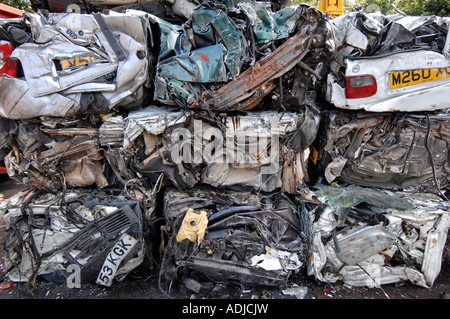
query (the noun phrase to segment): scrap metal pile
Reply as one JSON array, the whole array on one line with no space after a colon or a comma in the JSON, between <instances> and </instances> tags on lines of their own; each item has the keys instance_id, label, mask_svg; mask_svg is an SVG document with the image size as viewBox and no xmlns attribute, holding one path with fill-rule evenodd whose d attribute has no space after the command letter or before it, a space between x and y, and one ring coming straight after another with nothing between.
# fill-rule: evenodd
<instances>
[{"instance_id":1,"label":"scrap metal pile","mask_svg":"<svg viewBox=\"0 0 450 319\"><path fill-rule=\"evenodd\" d=\"M334 20L309 5L282 6L279 2L207 1L200 3L176 0L174 4L153 1L99 10L89 7L78 13L40 11L26 14L22 19L1 21L2 39L15 45L11 58L21 63L18 77L0 76L0 152L10 177L31 187L1 204L6 226L4 266L11 280L34 282L37 276L63 283L74 264L81 269L81 281L110 286L114 280L122 280L148 257L149 264L158 263L162 288L168 291L175 281L198 293L203 281L278 286L303 273L325 283L340 280L350 284L369 287L406 280L430 288L439 273L450 220L448 193L450 133L448 103L437 108L398 112L372 112L335 105L339 85L345 90L345 72L351 56L372 56L420 49L443 57L441 68L450 68L445 52L449 24L442 22L422 24L422 31L391 39L392 29L386 17L355 13ZM360 26L369 27L376 20L378 29L365 38ZM160 232L160 242L154 242L155 232ZM449 92L448 81L441 85Z\"/></svg>"}]
</instances>

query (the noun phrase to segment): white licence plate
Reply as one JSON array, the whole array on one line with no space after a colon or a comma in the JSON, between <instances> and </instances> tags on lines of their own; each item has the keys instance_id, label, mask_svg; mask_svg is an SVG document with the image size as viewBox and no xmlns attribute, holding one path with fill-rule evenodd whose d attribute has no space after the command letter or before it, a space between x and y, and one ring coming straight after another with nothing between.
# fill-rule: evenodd
<instances>
[{"instance_id":1,"label":"white licence plate","mask_svg":"<svg viewBox=\"0 0 450 319\"><path fill-rule=\"evenodd\" d=\"M108 255L105 260L101 268L100 272L96 281L97 284L103 285L109 287L112 283L114 277L121 262L129 253L137 243L136 239L127 234L124 234L113 247Z\"/></svg>"}]
</instances>

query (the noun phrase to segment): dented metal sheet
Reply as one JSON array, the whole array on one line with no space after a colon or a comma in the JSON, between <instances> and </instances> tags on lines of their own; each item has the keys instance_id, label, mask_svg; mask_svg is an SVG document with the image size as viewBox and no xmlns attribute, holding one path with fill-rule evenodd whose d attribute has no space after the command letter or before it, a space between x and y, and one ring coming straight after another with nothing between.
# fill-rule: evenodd
<instances>
[{"instance_id":1,"label":"dented metal sheet","mask_svg":"<svg viewBox=\"0 0 450 319\"><path fill-rule=\"evenodd\" d=\"M22 79L11 78L2 76L0 79L0 97L1 101L0 108L0 114L2 117L16 120L21 119L29 119L42 116L56 116L63 117L70 116L79 112L81 108L80 102L81 94L73 94L64 96L57 93L36 98L30 93L28 84ZM30 105L34 106L31 109Z\"/></svg>"},{"instance_id":2,"label":"dented metal sheet","mask_svg":"<svg viewBox=\"0 0 450 319\"><path fill-rule=\"evenodd\" d=\"M43 96L63 91L77 85L91 82L117 70L117 64L80 62L86 60L96 60L98 55L89 56L90 50L71 44L65 40L61 42L49 43L45 45L31 43L22 45L14 51L14 57L20 61L25 71L26 79L30 89L30 93L35 97ZM69 65L77 63L83 63L83 67L76 69L69 69ZM77 54L67 56L64 52L77 52ZM92 85L91 90L97 91L96 85ZM116 86L110 86L108 90L114 90ZM67 68L61 61L67 61ZM104 85L101 85L101 90L104 90ZM58 72L59 68L59 74L53 74ZM69 73L67 75L61 72Z\"/></svg>"},{"instance_id":3,"label":"dented metal sheet","mask_svg":"<svg viewBox=\"0 0 450 319\"><path fill-rule=\"evenodd\" d=\"M238 5L239 9L243 11L250 20L256 37L259 42L267 42L273 40L277 40L289 37L297 26L299 19L298 15L299 15L301 11L300 6L296 5L292 5L284 8L276 12L272 11L270 2L261 2L250 3L248 2L239 2Z\"/></svg>"},{"instance_id":4,"label":"dented metal sheet","mask_svg":"<svg viewBox=\"0 0 450 319\"><path fill-rule=\"evenodd\" d=\"M178 92L173 83L183 82L204 83L226 82L238 75L245 60L245 49L246 45L242 30L237 29L229 16L222 9L212 9L200 7L193 11L188 21L183 25L183 29L178 32L170 31L162 43L157 66L155 100L166 103L173 104L171 96L171 89L175 95L184 99L188 99L185 95ZM176 27L170 27L173 31ZM187 92L189 96L193 92Z\"/></svg>"},{"instance_id":5,"label":"dented metal sheet","mask_svg":"<svg viewBox=\"0 0 450 319\"><path fill-rule=\"evenodd\" d=\"M162 135L166 129L177 124L183 124L191 113L186 113L175 108L165 107L150 106L136 111L131 111L126 119L125 138L131 140L123 142L125 149L132 141L136 137L145 131L154 135Z\"/></svg>"}]
</instances>

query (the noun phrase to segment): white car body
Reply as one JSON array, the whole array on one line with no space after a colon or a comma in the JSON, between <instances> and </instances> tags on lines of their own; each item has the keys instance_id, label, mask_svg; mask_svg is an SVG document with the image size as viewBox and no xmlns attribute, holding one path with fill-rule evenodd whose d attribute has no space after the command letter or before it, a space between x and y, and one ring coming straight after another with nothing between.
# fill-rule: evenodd
<instances>
[{"instance_id":1,"label":"white car body","mask_svg":"<svg viewBox=\"0 0 450 319\"><path fill-rule=\"evenodd\" d=\"M354 59L346 59L346 78L365 75L372 75L376 80L376 94L367 97L355 98L349 98L346 92L346 88L341 86L336 80L335 76L330 73L327 80L327 100L339 108L355 110L362 109L372 112L390 112L394 111L409 112L442 110L450 107L449 97L450 91L450 61L441 53L428 50L397 52L393 54ZM409 71L419 77L439 74L439 79L426 81L421 83L411 81L412 85L391 88L392 81L399 81L398 75L394 78L390 73L397 71Z\"/></svg>"}]
</instances>

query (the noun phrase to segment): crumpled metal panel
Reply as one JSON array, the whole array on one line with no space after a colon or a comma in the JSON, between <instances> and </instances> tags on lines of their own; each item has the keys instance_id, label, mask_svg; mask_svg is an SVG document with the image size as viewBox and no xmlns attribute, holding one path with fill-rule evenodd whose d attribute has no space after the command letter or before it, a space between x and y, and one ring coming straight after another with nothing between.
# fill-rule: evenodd
<instances>
[{"instance_id":1,"label":"crumpled metal panel","mask_svg":"<svg viewBox=\"0 0 450 319\"><path fill-rule=\"evenodd\" d=\"M266 37L259 43L259 27L255 26L245 40L246 31L240 19L232 19L219 9L206 9L198 8L194 10L189 20L184 24L182 29L162 23L161 48L158 59L154 99L162 103L197 109L218 110L245 110L253 108L276 87L275 81L293 69L309 52L312 47L313 37L318 42L317 26L324 18L320 12L305 5L286 8L274 13L264 4L256 2L257 12L270 27L272 34L279 34L275 37ZM240 12L256 23L261 19L253 16L249 4L241 4L246 8ZM312 68L308 67L313 72L319 62L314 62ZM284 18L289 21L288 26L284 25ZM280 41L287 38L287 44ZM160 20L155 19L156 23L161 24Z\"/></svg>"},{"instance_id":2,"label":"crumpled metal panel","mask_svg":"<svg viewBox=\"0 0 450 319\"><path fill-rule=\"evenodd\" d=\"M59 190L67 184L73 187L86 187L96 184L100 189L110 185L104 175L102 164L104 157L100 150L98 135L98 128L93 127L84 129L73 127L54 129L45 125L40 125L31 123L19 122L19 131L14 135L19 147L11 151L5 158L5 163L8 168L8 172L11 177L31 186L51 190Z\"/></svg>"},{"instance_id":3,"label":"crumpled metal panel","mask_svg":"<svg viewBox=\"0 0 450 319\"><path fill-rule=\"evenodd\" d=\"M175 108L167 107L148 106L139 110L133 111L130 112L125 120L126 126L124 134L126 139L130 139L130 141L125 141L124 146L125 148L138 136L144 131L145 131L154 135L160 135L164 133L167 128L179 124L183 124L191 114L182 111Z\"/></svg>"},{"instance_id":4,"label":"crumpled metal panel","mask_svg":"<svg viewBox=\"0 0 450 319\"><path fill-rule=\"evenodd\" d=\"M341 112L331 112L324 147L325 152L332 158L326 165L324 173L328 182L339 180L352 184L390 189L398 189L434 192L438 194L448 185L449 170L448 143L450 135L448 120L450 115L446 112L441 112L428 114L412 113L379 113L375 116L370 113L359 113L351 117Z\"/></svg>"},{"instance_id":5,"label":"crumpled metal panel","mask_svg":"<svg viewBox=\"0 0 450 319\"><path fill-rule=\"evenodd\" d=\"M303 11L304 16L298 33L293 35L270 55L259 61L255 65L248 69L232 81L219 89L215 91L204 91L200 96L189 104L189 108L194 108L223 111L224 110L246 110L252 108L266 96L271 91L263 88L288 72L303 60L309 51L318 24L322 17L319 12L310 8ZM250 104L245 103L245 99L256 100Z\"/></svg>"},{"instance_id":6,"label":"crumpled metal panel","mask_svg":"<svg viewBox=\"0 0 450 319\"><path fill-rule=\"evenodd\" d=\"M337 47L341 47L344 45L349 45L362 50L358 55L367 56L373 56L396 52L403 50L420 49L437 50L443 52L445 41L448 31L448 17L426 16L401 16L393 17L379 13L367 13L359 11L349 13L333 19L332 23L335 28Z\"/></svg>"},{"instance_id":7,"label":"crumpled metal panel","mask_svg":"<svg viewBox=\"0 0 450 319\"><path fill-rule=\"evenodd\" d=\"M63 120L43 122L39 125L23 122L19 124L20 132L13 135L20 147L10 151L5 158L10 176L26 184L52 189L59 189L66 184L76 188L94 185L102 189L118 182L124 185L138 176L143 176L156 183L162 173L166 176L165 183L172 183L178 187L188 189L197 184L204 183L217 187L248 187L264 191L272 191L279 188L291 194L302 188L308 179L308 164L309 148L319 127L319 115L307 107L304 114L292 112L281 113L274 111L250 113L246 115L227 116L223 115L216 118L199 117L192 112L182 112L175 108L150 106L139 110L129 112L127 117L111 116L88 120L73 119L65 124Z\"/></svg>"},{"instance_id":8,"label":"crumpled metal panel","mask_svg":"<svg viewBox=\"0 0 450 319\"><path fill-rule=\"evenodd\" d=\"M99 144L102 146L110 146L108 147L122 146L124 138L124 118L120 115L110 115L105 118L102 125L99 127L98 132Z\"/></svg>"},{"instance_id":9,"label":"crumpled metal panel","mask_svg":"<svg viewBox=\"0 0 450 319\"><path fill-rule=\"evenodd\" d=\"M299 20L297 15L299 14L298 10L300 6L296 5L292 5L281 9L275 12L272 11L270 2L264 2L260 1L251 3L247 2L240 2L237 4L240 10L244 12L250 21L256 38L258 41L264 43L273 40L278 40L289 37L289 35L296 29Z\"/></svg>"},{"instance_id":10,"label":"crumpled metal panel","mask_svg":"<svg viewBox=\"0 0 450 319\"><path fill-rule=\"evenodd\" d=\"M312 112L306 115L292 112L280 113L274 111L266 112L256 112L240 116L222 116L215 119L196 117L194 113L174 112L167 108L150 107L139 111L131 112L126 122L125 136L126 148L139 137L152 136L161 147L153 150L140 159L136 159L136 167L141 174L155 180L162 171L176 187L188 189L199 183L205 183L217 187L243 186L266 191L272 191L280 187L285 191L292 194L302 187L307 178L307 166L309 146L312 142L307 136L312 132L304 133L297 129L303 123L310 123ZM317 130L319 122L313 122L310 128ZM292 161L288 166L287 160Z\"/></svg>"},{"instance_id":11,"label":"crumpled metal panel","mask_svg":"<svg viewBox=\"0 0 450 319\"><path fill-rule=\"evenodd\" d=\"M221 44L217 44L195 50L190 53L176 56L159 63L161 69L160 76L164 78L177 79L175 80L186 82L224 82L228 80L226 65L218 61L223 61L227 51L225 46ZM211 61L218 62L217 64L211 63Z\"/></svg>"},{"instance_id":12,"label":"crumpled metal panel","mask_svg":"<svg viewBox=\"0 0 450 319\"><path fill-rule=\"evenodd\" d=\"M311 29L305 27L301 33L295 35L290 38L271 55L259 62L253 67L247 70L235 79L223 87L214 92L204 91L199 99L193 101L189 106L191 108L196 108L221 111L226 110L245 110L240 106L241 102L258 94L258 101L260 101L268 93L266 89L263 95L258 93L258 90L269 82L281 76L289 71L302 60L308 51L314 28L312 25Z\"/></svg>"},{"instance_id":13,"label":"crumpled metal panel","mask_svg":"<svg viewBox=\"0 0 450 319\"><path fill-rule=\"evenodd\" d=\"M14 50L13 57L19 59L24 69L26 79L30 89L30 93L35 97L43 96L63 91L75 86L91 82L117 70L117 64L113 63L102 63L100 59L97 55L91 55L89 50L66 41L60 42L54 39L51 43L41 44L27 43ZM55 67L55 61L59 61L64 59L100 61L92 64L87 67L80 68L72 73L68 70L66 74L60 71L57 75L58 69L54 73ZM93 92L99 90L94 84L91 89ZM110 85L108 90L114 90L115 86ZM66 54L66 52L77 52L73 54ZM105 85L101 85L100 90L103 90Z\"/></svg>"}]
</instances>

